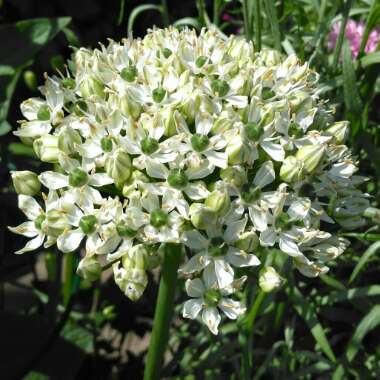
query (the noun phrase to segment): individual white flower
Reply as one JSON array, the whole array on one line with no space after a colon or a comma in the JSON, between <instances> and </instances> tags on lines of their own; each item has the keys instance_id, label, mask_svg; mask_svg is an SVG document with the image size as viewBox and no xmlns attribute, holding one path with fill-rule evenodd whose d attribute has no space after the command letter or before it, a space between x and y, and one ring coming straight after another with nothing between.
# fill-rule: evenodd
<instances>
[{"instance_id":1,"label":"individual white flower","mask_svg":"<svg viewBox=\"0 0 380 380\"><path fill-rule=\"evenodd\" d=\"M209 230L208 234L210 238L206 239L198 230L185 231L183 235L184 244L197 253L189 259L189 260L180 270L184 273L191 273L198 272L207 267L209 267L215 274L219 287L223 288L231 284L234 279L234 272L233 267L243 267L256 266L260 264L259 259L254 254L248 253L234 246L234 243L238 241L247 223L247 217L243 219L230 223L223 232Z\"/></svg>"},{"instance_id":2,"label":"individual white flower","mask_svg":"<svg viewBox=\"0 0 380 380\"><path fill-rule=\"evenodd\" d=\"M234 289L232 285L223 288L219 288L215 277L212 272L210 273L206 270L203 275L203 280L199 278L192 279L188 279L185 284L187 294L192 298L184 303L183 308L183 317L194 319L201 313L203 322L214 335L218 334L218 329L221 319L219 312L220 309L229 319L237 319L240 315L244 313L246 309L241 302L236 301L229 297L234 291Z\"/></svg>"},{"instance_id":3,"label":"individual white flower","mask_svg":"<svg viewBox=\"0 0 380 380\"><path fill-rule=\"evenodd\" d=\"M25 245L25 247L15 252L16 254L20 254L34 250L40 247L44 243L46 236L45 230L46 218L46 213L55 208L57 204L58 197L55 191L50 191L48 196L44 198L45 210L41 207L33 197L25 195L19 195L18 200L18 208L28 217L28 221L23 223L16 227L8 227L10 231L33 239ZM45 243L45 249L55 243L55 239L49 239Z\"/></svg>"}]
</instances>

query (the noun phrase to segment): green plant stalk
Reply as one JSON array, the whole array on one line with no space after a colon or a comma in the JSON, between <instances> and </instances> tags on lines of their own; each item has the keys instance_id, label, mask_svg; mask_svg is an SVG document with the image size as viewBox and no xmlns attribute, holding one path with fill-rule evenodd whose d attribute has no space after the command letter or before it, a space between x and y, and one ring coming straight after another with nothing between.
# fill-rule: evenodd
<instances>
[{"instance_id":1,"label":"green plant stalk","mask_svg":"<svg viewBox=\"0 0 380 380\"><path fill-rule=\"evenodd\" d=\"M249 42L252 38L251 28L250 26L249 7L249 0L243 0L243 12L244 26L244 30L246 38Z\"/></svg>"},{"instance_id":2,"label":"green plant stalk","mask_svg":"<svg viewBox=\"0 0 380 380\"><path fill-rule=\"evenodd\" d=\"M332 66L333 70L336 70L343 43L347 21L348 21L349 13L350 7L351 9L352 0L347 0L344 8L343 15L343 19L340 28L339 34L336 43L334 51L333 60L333 64Z\"/></svg>"},{"instance_id":3,"label":"green plant stalk","mask_svg":"<svg viewBox=\"0 0 380 380\"><path fill-rule=\"evenodd\" d=\"M219 26L219 20L221 11L222 1L223 0L214 0L213 13L213 24L217 26Z\"/></svg>"},{"instance_id":4,"label":"green plant stalk","mask_svg":"<svg viewBox=\"0 0 380 380\"><path fill-rule=\"evenodd\" d=\"M66 253L64 257L64 275L63 296L63 303L65 307L67 306L71 297L74 274L74 254L72 253Z\"/></svg>"},{"instance_id":5,"label":"green plant stalk","mask_svg":"<svg viewBox=\"0 0 380 380\"><path fill-rule=\"evenodd\" d=\"M161 0L162 15L163 23L165 27L168 27L170 23L168 7L167 2L166 0Z\"/></svg>"},{"instance_id":6,"label":"green plant stalk","mask_svg":"<svg viewBox=\"0 0 380 380\"><path fill-rule=\"evenodd\" d=\"M260 0L254 0L253 5L253 17L254 33L255 49L258 53L261 49L261 31L262 23L261 19Z\"/></svg>"},{"instance_id":7,"label":"green plant stalk","mask_svg":"<svg viewBox=\"0 0 380 380\"><path fill-rule=\"evenodd\" d=\"M164 355L168 341L169 333L169 329L173 313L174 305L174 299L177 283L177 273L182 257L182 247L180 244L166 243L164 250L164 257L160 282L154 318L151 339L148 352L144 375L144 380L157 380L161 377L159 377Z\"/></svg>"}]
</instances>

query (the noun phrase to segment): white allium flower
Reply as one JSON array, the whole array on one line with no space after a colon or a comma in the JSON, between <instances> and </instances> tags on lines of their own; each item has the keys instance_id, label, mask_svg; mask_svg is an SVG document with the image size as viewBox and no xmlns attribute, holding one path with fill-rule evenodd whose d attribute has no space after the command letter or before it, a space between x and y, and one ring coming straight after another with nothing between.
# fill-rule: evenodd
<instances>
[{"instance_id":1,"label":"white allium flower","mask_svg":"<svg viewBox=\"0 0 380 380\"><path fill-rule=\"evenodd\" d=\"M368 195L362 193L358 187L365 179L356 174L358 163L344 144L348 123L344 121L334 122L332 109L318 99L317 82L319 77L295 56L283 57L278 52L266 50L255 52L251 43L234 36L225 38L213 30L179 30L172 28L151 30L143 39L125 39L120 43L112 41L93 50L81 48L74 52L65 75L47 77L39 98L31 98L20 105L25 119L15 134L30 141L41 161L54 164L55 168L42 173L20 172L13 174L20 207L29 220L11 231L33 238L20 253L57 243L59 249L67 253L84 245L85 255L78 272L89 278L97 277L103 257L112 265L115 281L127 296L136 301L142 294L148 282L147 272L160 262L160 246L167 243L182 243L186 248L187 258L179 273L187 276L186 289L192 299L184 303L184 317L194 318L199 314L212 332L217 334L221 310L228 318L235 319L246 310L238 299L245 277L237 279L237 272L252 276L265 261L267 250L286 256L303 275L314 277L329 270L327 264L343 253L349 242L326 230L333 222L350 230L366 223L361 213L369 206ZM282 267L263 271L260 284L267 289L278 286ZM50 191L47 197L42 193L42 202L28 195L39 195L40 183Z\"/></svg>"}]
</instances>

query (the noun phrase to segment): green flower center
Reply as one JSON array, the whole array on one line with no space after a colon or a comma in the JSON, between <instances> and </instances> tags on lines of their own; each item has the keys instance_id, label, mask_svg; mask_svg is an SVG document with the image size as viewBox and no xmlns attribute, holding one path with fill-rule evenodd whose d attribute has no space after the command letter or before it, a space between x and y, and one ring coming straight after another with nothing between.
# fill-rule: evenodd
<instances>
[{"instance_id":1,"label":"green flower center","mask_svg":"<svg viewBox=\"0 0 380 380\"><path fill-rule=\"evenodd\" d=\"M152 211L150 215L150 222L152 226L158 228L163 226L167 224L169 219L168 214L163 211L160 209L156 209Z\"/></svg>"},{"instance_id":2,"label":"green flower center","mask_svg":"<svg viewBox=\"0 0 380 380\"><path fill-rule=\"evenodd\" d=\"M121 78L128 82L133 82L137 76L138 72L136 67L134 66L131 66L124 68L120 73Z\"/></svg>"},{"instance_id":3,"label":"green flower center","mask_svg":"<svg viewBox=\"0 0 380 380\"><path fill-rule=\"evenodd\" d=\"M228 83L226 81L220 80L216 79L218 80L214 80L211 84L211 88L214 93L218 96L220 97L224 97L229 91L230 87Z\"/></svg>"},{"instance_id":4,"label":"green flower center","mask_svg":"<svg viewBox=\"0 0 380 380\"><path fill-rule=\"evenodd\" d=\"M108 153L106 152L111 152L112 150L113 145L112 140L110 137L103 137L100 142L103 152Z\"/></svg>"},{"instance_id":5,"label":"green flower center","mask_svg":"<svg viewBox=\"0 0 380 380\"><path fill-rule=\"evenodd\" d=\"M88 108L86 102L80 100L80 101L77 102L74 107L74 111L77 116L83 116L84 113L87 112Z\"/></svg>"},{"instance_id":6,"label":"green flower center","mask_svg":"<svg viewBox=\"0 0 380 380\"><path fill-rule=\"evenodd\" d=\"M207 57L203 56L199 56L196 60L195 63L196 67L200 68L203 67L207 60Z\"/></svg>"},{"instance_id":7,"label":"green flower center","mask_svg":"<svg viewBox=\"0 0 380 380\"><path fill-rule=\"evenodd\" d=\"M50 120L50 111L48 106L46 105L42 105L39 109L37 113L37 119L41 121L45 121Z\"/></svg>"},{"instance_id":8,"label":"green flower center","mask_svg":"<svg viewBox=\"0 0 380 380\"><path fill-rule=\"evenodd\" d=\"M159 148L159 144L157 140L153 138L147 137L142 140L140 144L141 149L144 154L150 155L157 151Z\"/></svg>"},{"instance_id":9,"label":"green flower center","mask_svg":"<svg viewBox=\"0 0 380 380\"><path fill-rule=\"evenodd\" d=\"M80 219L79 226L82 230L84 234L88 234L87 235L92 233L95 232L96 228L97 218L93 215L85 215Z\"/></svg>"},{"instance_id":10,"label":"green flower center","mask_svg":"<svg viewBox=\"0 0 380 380\"><path fill-rule=\"evenodd\" d=\"M224 238L218 237L216 237L211 239L209 248L208 249L208 254L214 257L225 255L227 252L227 248L228 248L223 239Z\"/></svg>"},{"instance_id":11,"label":"green flower center","mask_svg":"<svg viewBox=\"0 0 380 380\"><path fill-rule=\"evenodd\" d=\"M117 232L120 237L129 237L131 238L135 236L137 232L137 231L132 229L124 224L120 223L116 225L116 230Z\"/></svg>"},{"instance_id":12,"label":"green flower center","mask_svg":"<svg viewBox=\"0 0 380 380\"><path fill-rule=\"evenodd\" d=\"M154 102L159 103L163 100L166 94L166 90L162 88L155 88L152 93L152 97L154 101Z\"/></svg>"},{"instance_id":13,"label":"green flower center","mask_svg":"<svg viewBox=\"0 0 380 380\"><path fill-rule=\"evenodd\" d=\"M261 189L258 187L253 187L249 185L245 184L247 185L243 185L241 196L245 203L252 203L259 200L261 195Z\"/></svg>"},{"instance_id":14,"label":"green flower center","mask_svg":"<svg viewBox=\"0 0 380 380\"><path fill-rule=\"evenodd\" d=\"M34 220L34 224L36 228L36 229L40 230L42 229L42 225L46 218L47 217L43 214L41 214Z\"/></svg>"},{"instance_id":15,"label":"green flower center","mask_svg":"<svg viewBox=\"0 0 380 380\"><path fill-rule=\"evenodd\" d=\"M73 89L75 88L75 84L76 84L74 79L70 78L64 78L62 81L63 88L64 87L69 89Z\"/></svg>"},{"instance_id":16,"label":"green flower center","mask_svg":"<svg viewBox=\"0 0 380 380\"><path fill-rule=\"evenodd\" d=\"M201 152L206 149L209 144L209 140L208 136L200 134L194 134L191 138L191 144L194 150L198 152Z\"/></svg>"},{"instance_id":17,"label":"green flower center","mask_svg":"<svg viewBox=\"0 0 380 380\"><path fill-rule=\"evenodd\" d=\"M165 58L169 58L172 54L172 51L168 48L164 48L163 50L163 54Z\"/></svg>"},{"instance_id":18,"label":"green flower center","mask_svg":"<svg viewBox=\"0 0 380 380\"><path fill-rule=\"evenodd\" d=\"M263 134L264 132L263 127L262 127L255 123L251 122L245 125L245 133L248 139L252 141L257 142Z\"/></svg>"},{"instance_id":19,"label":"green flower center","mask_svg":"<svg viewBox=\"0 0 380 380\"><path fill-rule=\"evenodd\" d=\"M88 180L88 175L86 172L79 168L75 168L69 175L69 184L73 187L80 187L86 184Z\"/></svg>"},{"instance_id":20,"label":"green flower center","mask_svg":"<svg viewBox=\"0 0 380 380\"><path fill-rule=\"evenodd\" d=\"M219 291L215 289L209 289L203 294L204 299L209 306L216 307L221 298L221 295Z\"/></svg>"},{"instance_id":21,"label":"green flower center","mask_svg":"<svg viewBox=\"0 0 380 380\"><path fill-rule=\"evenodd\" d=\"M303 136L303 132L302 131L295 123L291 123L290 127L289 128L289 135L290 135L295 138L299 138Z\"/></svg>"},{"instance_id":22,"label":"green flower center","mask_svg":"<svg viewBox=\"0 0 380 380\"><path fill-rule=\"evenodd\" d=\"M188 178L182 169L172 169L169 173L167 180L167 181L171 187L178 189L182 189L186 187L188 183Z\"/></svg>"},{"instance_id":23,"label":"green flower center","mask_svg":"<svg viewBox=\"0 0 380 380\"><path fill-rule=\"evenodd\" d=\"M270 88L269 87L265 87L263 88L262 89L262 93L261 95L263 100L267 100L272 98L276 95L274 91Z\"/></svg>"},{"instance_id":24,"label":"green flower center","mask_svg":"<svg viewBox=\"0 0 380 380\"><path fill-rule=\"evenodd\" d=\"M278 229L285 231L290 229L292 225L292 223L288 214L284 212L282 212L276 219L275 223L275 227Z\"/></svg>"}]
</instances>

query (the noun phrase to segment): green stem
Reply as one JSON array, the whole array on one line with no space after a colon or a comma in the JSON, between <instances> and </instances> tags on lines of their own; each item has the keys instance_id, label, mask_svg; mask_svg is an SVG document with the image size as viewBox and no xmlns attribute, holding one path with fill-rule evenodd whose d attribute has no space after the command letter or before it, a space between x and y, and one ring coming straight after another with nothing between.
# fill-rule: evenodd
<instances>
[{"instance_id":1,"label":"green stem","mask_svg":"<svg viewBox=\"0 0 380 380\"><path fill-rule=\"evenodd\" d=\"M246 38L248 41L252 39L250 23L249 11L249 7L248 0L243 0L243 11L244 25L244 29Z\"/></svg>"},{"instance_id":2,"label":"green stem","mask_svg":"<svg viewBox=\"0 0 380 380\"><path fill-rule=\"evenodd\" d=\"M339 34L336 43L333 58L333 63L332 68L335 72L337 65L340 55L344 39L346 26L348 19L349 13L351 6L352 0L347 0L344 8L343 15L343 19L340 28Z\"/></svg>"},{"instance_id":3,"label":"green stem","mask_svg":"<svg viewBox=\"0 0 380 380\"><path fill-rule=\"evenodd\" d=\"M163 23L165 27L168 27L170 23L169 16L167 1L165 0L161 0L161 4L162 12Z\"/></svg>"},{"instance_id":4,"label":"green stem","mask_svg":"<svg viewBox=\"0 0 380 380\"><path fill-rule=\"evenodd\" d=\"M158 380L159 377L164 355L168 341L169 333L169 329L172 317L174 306L174 299L177 282L177 272L182 256L182 246L178 244L169 243L165 245L164 254L164 258L160 282L153 324L153 328L147 358L144 375L144 380Z\"/></svg>"},{"instance_id":5,"label":"green stem","mask_svg":"<svg viewBox=\"0 0 380 380\"><path fill-rule=\"evenodd\" d=\"M217 26L219 25L219 19L221 10L222 2L221 0L214 0L213 15L213 24Z\"/></svg>"},{"instance_id":6,"label":"green stem","mask_svg":"<svg viewBox=\"0 0 380 380\"><path fill-rule=\"evenodd\" d=\"M66 253L64 257L64 275L63 296L63 303L65 307L67 306L72 294L72 288L74 273L74 254L72 253Z\"/></svg>"},{"instance_id":7,"label":"green stem","mask_svg":"<svg viewBox=\"0 0 380 380\"><path fill-rule=\"evenodd\" d=\"M255 45L255 49L258 53L261 49L261 15L260 4L260 0L254 0L253 5L253 19L254 29Z\"/></svg>"}]
</instances>

